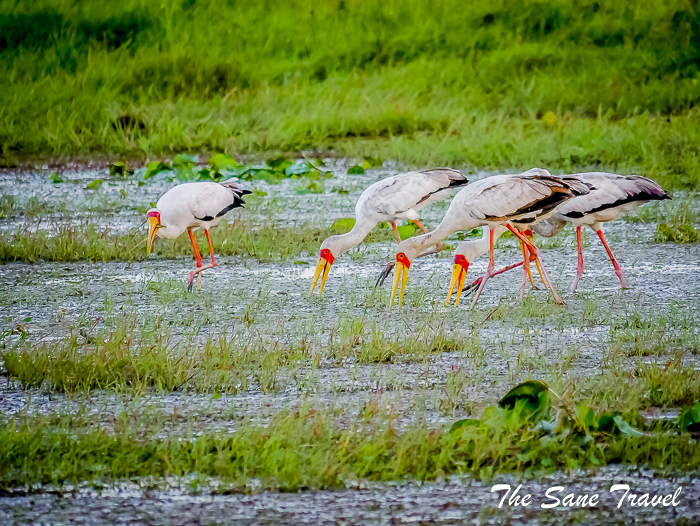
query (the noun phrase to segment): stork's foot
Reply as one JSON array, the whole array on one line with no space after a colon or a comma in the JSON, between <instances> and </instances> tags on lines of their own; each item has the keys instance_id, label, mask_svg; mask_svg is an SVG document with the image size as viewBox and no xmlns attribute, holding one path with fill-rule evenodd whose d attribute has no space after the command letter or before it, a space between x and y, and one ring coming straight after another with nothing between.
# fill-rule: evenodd
<instances>
[{"instance_id":1,"label":"stork's foot","mask_svg":"<svg viewBox=\"0 0 700 526\"><path fill-rule=\"evenodd\" d=\"M379 276L375 285L375 288L381 286L386 279L391 273L395 266L395 262L391 262L386 265L386 266L382 271Z\"/></svg>"},{"instance_id":2,"label":"stork's foot","mask_svg":"<svg viewBox=\"0 0 700 526\"><path fill-rule=\"evenodd\" d=\"M483 278L481 277L470 284L465 285L463 289L462 290L463 295L468 296L477 288L479 287L481 283Z\"/></svg>"},{"instance_id":3,"label":"stork's foot","mask_svg":"<svg viewBox=\"0 0 700 526\"><path fill-rule=\"evenodd\" d=\"M195 273L194 271L191 271L189 275L188 284L188 291L191 292L192 292L194 279Z\"/></svg>"}]
</instances>

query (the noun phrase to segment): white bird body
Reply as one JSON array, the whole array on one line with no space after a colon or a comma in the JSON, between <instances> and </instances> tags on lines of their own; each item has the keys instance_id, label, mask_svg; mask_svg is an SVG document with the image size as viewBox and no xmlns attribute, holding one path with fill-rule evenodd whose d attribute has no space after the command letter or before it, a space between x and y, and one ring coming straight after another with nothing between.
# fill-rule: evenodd
<instances>
[{"instance_id":1,"label":"white bird body","mask_svg":"<svg viewBox=\"0 0 700 526\"><path fill-rule=\"evenodd\" d=\"M449 168L438 168L429 170L410 172L389 177L376 182L363 191L355 206L356 224L349 233L328 237L322 244L321 248L329 248L335 257L349 250L361 242L374 227L383 222L391 223L399 219L414 221L419 219L418 212L430 204L447 198L454 188L462 187L468 183L468 179L460 172Z\"/></svg>"},{"instance_id":2,"label":"white bird body","mask_svg":"<svg viewBox=\"0 0 700 526\"><path fill-rule=\"evenodd\" d=\"M552 219L536 226L533 230L544 237L551 237L555 235L565 226L566 222L571 222L576 228L586 225L590 226L597 232L601 223L612 221L652 200L660 200L670 198L663 188L654 181L645 177L634 175L627 176L602 172L588 172L568 176L590 184L594 188L586 195L581 195L562 204L556 211Z\"/></svg>"},{"instance_id":3,"label":"white bird body","mask_svg":"<svg viewBox=\"0 0 700 526\"><path fill-rule=\"evenodd\" d=\"M394 282L395 293L400 275L405 268L406 275L413 259L426 248L441 241L456 231L467 231L480 226L486 227L493 233L500 227L507 227L514 222L518 228L537 222L552 215L558 205L580 193L588 193L589 187L579 181L566 181L552 176L545 170L536 168L518 175L501 175L489 177L475 182L462 189L454 198L443 220L433 232L403 241L399 246ZM474 304L492 271L494 237L490 232L489 241L491 256L487 272L475 299ZM536 252L534 245L517 233L518 237Z\"/></svg>"},{"instance_id":4,"label":"white bird body","mask_svg":"<svg viewBox=\"0 0 700 526\"><path fill-rule=\"evenodd\" d=\"M320 246L320 255L311 289L312 293L320 274L325 270L320 289L322 293L329 269L335 258L361 243L373 228L384 222L391 223L399 243L400 239L395 221L401 219L413 221L418 227L427 232L426 228L419 222L419 211L433 203L447 198L454 189L467 185L468 180L460 171L449 168L437 168L428 170L410 172L389 177L374 183L364 190L355 206L356 223L348 233L327 237ZM443 247L439 246L438 251Z\"/></svg>"},{"instance_id":5,"label":"white bird body","mask_svg":"<svg viewBox=\"0 0 700 526\"><path fill-rule=\"evenodd\" d=\"M483 225L493 231L509 222L519 227L543 220L554 214L558 205L574 196L570 189L571 185L551 176L547 170L535 168L521 174L513 175L499 175L485 178L470 184L457 193L441 223L433 232L401 242L400 252L404 252L410 261L425 248L442 240L456 231L468 231ZM588 190L585 185L579 185L581 193Z\"/></svg>"},{"instance_id":6,"label":"white bird body","mask_svg":"<svg viewBox=\"0 0 700 526\"><path fill-rule=\"evenodd\" d=\"M578 255L577 275L572 285L572 292L576 290L578 282L583 272L583 264L581 227L586 225L596 232L608 254L623 288L627 286L622 270L612 253L603 235L601 223L612 221L652 200L670 199L668 193L653 180L637 175L621 175L602 172L590 172L568 176L594 186L587 195L582 195L563 203L552 217L533 226L532 230L544 237L552 237L558 234L569 221L576 227Z\"/></svg>"},{"instance_id":7,"label":"white bird body","mask_svg":"<svg viewBox=\"0 0 700 526\"><path fill-rule=\"evenodd\" d=\"M218 224L222 217L231 210L243 206L242 196L251 192L232 182L217 183L213 182L192 182L176 186L164 194L158 201L155 208L146 212L149 229L147 250L149 254L154 237L175 239L187 230L194 252L197 269L190 272L188 287L191 291L194 275L198 273L201 288L201 271L217 266L208 230ZM204 229L210 251L211 263L204 267L193 233L200 228Z\"/></svg>"},{"instance_id":8,"label":"white bird body","mask_svg":"<svg viewBox=\"0 0 700 526\"><path fill-rule=\"evenodd\" d=\"M164 226L158 229L156 235L162 238L175 239L187 230L195 231L201 228L207 230L217 225L225 214L233 208L242 205L232 206L236 203L242 203L239 197L245 193L241 187L232 183L198 182L191 182L178 185L166 192L158 201L155 208L160 214L160 223Z\"/></svg>"}]
</instances>

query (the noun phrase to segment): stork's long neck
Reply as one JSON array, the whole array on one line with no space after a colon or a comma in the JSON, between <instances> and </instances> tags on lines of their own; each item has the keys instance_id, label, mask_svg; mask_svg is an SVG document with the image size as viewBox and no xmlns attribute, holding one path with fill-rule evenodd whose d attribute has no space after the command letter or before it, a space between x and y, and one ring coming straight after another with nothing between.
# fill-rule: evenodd
<instances>
[{"instance_id":1,"label":"stork's long neck","mask_svg":"<svg viewBox=\"0 0 700 526\"><path fill-rule=\"evenodd\" d=\"M481 238L476 240L468 241L475 246L475 250L480 256L490 251L490 229L487 227L483 227L483 233ZM503 232L496 228L495 235L495 239Z\"/></svg>"},{"instance_id":2,"label":"stork's long neck","mask_svg":"<svg viewBox=\"0 0 700 526\"><path fill-rule=\"evenodd\" d=\"M465 248L467 244L467 249L460 252L459 247L458 248L458 253L463 253L468 254L467 260L471 262L476 259L489 252L490 250L490 229L486 226L482 227L483 234L481 238L466 241L459 246ZM507 230L506 227L499 226L494 229L494 242Z\"/></svg>"},{"instance_id":3,"label":"stork's long neck","mask_svg":"<svg viewBox=\"0 0 700 526\"><path fill-rule=\"evenodd\" d=\"M340 247L334 255L337 256L348 251L361 243L369 233L377 224L364 218L358 219L350 231L344 234L341 234L331 237Z\"/></svg>"}]
</instances>

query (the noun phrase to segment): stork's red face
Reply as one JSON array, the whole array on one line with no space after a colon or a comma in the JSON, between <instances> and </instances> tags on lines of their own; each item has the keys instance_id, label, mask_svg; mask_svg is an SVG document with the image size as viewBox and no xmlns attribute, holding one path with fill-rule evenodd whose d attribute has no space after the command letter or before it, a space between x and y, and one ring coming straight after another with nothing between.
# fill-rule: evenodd
<instances>
[{"instance_id":1,"label":"stork's red face","mask_svg":"<svg viewBox=\"0 0 700 526\"><path fill-rule=\"evenodd\" d=\"M319 291L319 295L321 295L323 291L330 269L335 259L335 258L329 249L325 248L320 250L319 257L311 288L309 295L313 293L317 282L322 272L323 276Z\"/></svg>"},{"instance_id":2,"label":"stork's red face","mask_svg":"<svg viewBox=\"0 0 700 526\"><path fill-rule=\"evenodd\" d=\"M454 260L453 271L450 284L447 298L445 306L449 306L448 305L456 284L457 288L456 306L458 306L464 283L469 266L469 262L464 255L456 254Z\"/></svg>"},{"instance_id":3,"label":"stork's red face","mask_svg":"<svg viewBox=\"0 0 700 526\"><path fill-rule=\"evenodd\" d=\"M147 213L147 221L149 225L149 229L147 245L147 253L150 254L153 241L156 235L157 229L162 228L160 214L157 210L152 210Z\"/></svg>"},{"instance_id":4,"label":"stork's red face","mask_svg":"<svg viewBox=\"0 0 700 526\"><path fill-rule=\"evenodd\" d=\"M402 283L399 298L399 312L402 305L402 301L408 277L408 273L410 269L411 262L403 251L396 255L396 263L394 271L394 279L390 303L390 309L393 307L394 299L400 279Z\"/></svg>"}]
</instances>

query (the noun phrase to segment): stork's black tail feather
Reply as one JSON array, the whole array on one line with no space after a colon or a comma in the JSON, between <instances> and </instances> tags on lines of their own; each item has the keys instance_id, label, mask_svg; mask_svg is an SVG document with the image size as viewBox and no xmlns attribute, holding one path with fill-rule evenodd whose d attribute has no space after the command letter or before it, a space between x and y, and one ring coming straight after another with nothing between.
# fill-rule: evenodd
<instances>
[{"instance_id":1,"label":"stork's black tail feather","mask_svg":"<svg viewBox=\"0 0 700 526\"><path fill-rule=\"evenodd\" d=\"M231 191L233 195L233 203L222 210L217 214L217 217L221 217L227 213L231 210L239 207L244 208L245 203L241 196L252 194L252 191L245 189L236 183L230 182L225 182L220 184Z\"/></svg>"}]
</instances>

